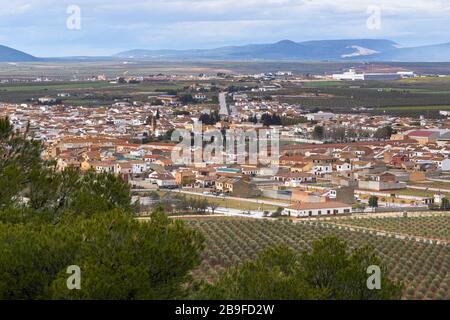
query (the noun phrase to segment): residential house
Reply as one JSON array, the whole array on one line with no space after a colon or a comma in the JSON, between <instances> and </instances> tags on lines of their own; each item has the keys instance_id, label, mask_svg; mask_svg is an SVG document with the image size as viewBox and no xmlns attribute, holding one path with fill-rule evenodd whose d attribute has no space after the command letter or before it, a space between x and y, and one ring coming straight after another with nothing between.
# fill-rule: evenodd
<instances>
[{"instance_id":1,"label":"residential house","mask_svg":"<svg viewBox=\"0 0 450 320\"><path fill-rule=\"evenodd\" d=\"M352 210L351 206L347 204L336 202L325 202L321 203L297 203L283 210L283 215L294 217L307 217L320 216L331 215L346 214L350 214Z\"/></svg>"}]
</instances>

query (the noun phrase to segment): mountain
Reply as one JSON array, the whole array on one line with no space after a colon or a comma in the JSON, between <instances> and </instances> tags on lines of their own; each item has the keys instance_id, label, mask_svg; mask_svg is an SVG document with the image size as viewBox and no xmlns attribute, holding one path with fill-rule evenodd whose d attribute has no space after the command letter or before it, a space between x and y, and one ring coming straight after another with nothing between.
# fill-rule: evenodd
<instances>
[{"instance_id":1,"label":"mountain","mask_svg":"<svg viewBox=\"0 0 450 320\"><path fill-rule=\"evenodd\" d=\"M273 44L257 44L241 46L232 46L213 49L195 50L132 50L119 53L114 57L134 59L186 59L229 60L304 60L312 61L329 60L341 60L352 59L370 56L398 49L399 45L393 41L387 40L359 39L353 40L325 40L301 42L296 42L288 40L284 40Z\"/></svg>"},{"instance_id":2,"label":"mountain","mask_svg":"<svg viewBox=\"0 0 450 320\"><path fill-rule=\"evenodd\" d=\"M388 51L380 54L376 54L370 57L371 59L380 61L403 62L450 62L450 42L445 44L431 45L418 47L402 48L396 49L398 50Z\"/></svg>"},{"instance_id":3,"label":"mountain","mask_svg":"<svg viewBox=\"0 0 450 320\"><path fill-rule=\"evenodd\" d=\"M13 49L9 47L0 45L0 62L25 62L38 61L39 59L33 56L17 50Z\"/></svg>"}]
</instances>

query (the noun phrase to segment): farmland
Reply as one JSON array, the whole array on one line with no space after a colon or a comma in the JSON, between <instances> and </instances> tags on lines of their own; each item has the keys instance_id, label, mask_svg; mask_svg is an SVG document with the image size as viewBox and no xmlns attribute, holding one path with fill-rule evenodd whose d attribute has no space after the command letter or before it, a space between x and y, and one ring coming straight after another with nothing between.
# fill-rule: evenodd
<instances>
[{"instance_id":1,"label":"farmland","mask_svg":"<svg viewBox=\"0 0 450 320\"><path fill-rule=\"evenodd\" d=\"M69 82L42 84L28 84L0 85L0 102L6 102L25 103L37 98L44 96L56 97L60 93L68 94L70 96L62 98L62 102L66 104L89 106L94 105L105 105L113 103L117 99L121 99L129 97L136 99L140 99L147 100L149 95L157 95L163 93L168 90L175 90L183 88L186 83L182 82L175 82L159 81L154 83L136 84L113 84L106 81L96 81L94 82Z\"/></svg>"},{"instance_id":2,"label":"farmland","mask_svg":"<svg viewBox=\"0 0 450 320\"><path fill-rule=\"evenodd\" d=\"M387 217L377 218L345 219L334 220L340 225L344 225L361 227L390 232L408 235L411 236L419 236L450 241L450 214L446 214L441 216L425 217L391 218Z\"/></svg>"},{"instance_id":3,"label":"farmland","mask_svg":"<svg viewBox=\"0 0 450 320\"><path fill-rule=\"evenodd\" d=\"M381 114L439 117L439 110L450 110L450 77L424 77L394 81L329 81L315 80L310 74L329 74L341 71L354 65L349 63L249 62L192 62L188 63L156 62L140 62L128 63L124 61L78 62L67 63L62 62L33 63L14 65L3 64L0 70L0 79L32 80L32 76L41 77L45 75L59 80L52 83L4 84L0 86L0 102L24 103L42 96L55 96L59 93L71 94L61 100L66 104L89 106L103 106L113 103L118 99L128 98L149 103L149 97L162 93L175 90L182 94L186 92L185 88L199 81L154 81L137 84L113 84L106 81L72 81L76 79L89 79L102 73L110 78L121 76L143 76L159 74L197 75L202 73L212 75L219 73L253 73L283 70L290 70L302 76L301 81L284 81L280 83L283 88L275 93L277 101L300 105L306 109L332 110L336 112L357 112L353 109L364 108L366 113ZM450 73L450 64L434 64L404 65L397 65L418 72L437 72ZM246 86L251 87L266 84L260 80L234 82L230 80L214 80L215 84L221 86ZM249 96L261 99L261 93L248 91Z\"/></svg>"},{"instance_id":4,"label":"farmland","mask_svg":"<svg viewBox=\"0 0 450 320\"><path fill-rule=\"evenodd\" d=\"M194 220L187 222L193 227L201 231L205 236L207 241L201 266L194 274L195 276L213 280L225 269L249 259L253 259L260 252L269 246L278 245L285 245L298 252L310 249L313 241L327 236L336 236L346 241L353 248L366 245L372 246L390 271L392 277L403 282L405 286L404 299L450 299L450 293L450 250L449 246L406 240L402 240L391 237L381 236L361 231L353 231L328 224L304 222L294 223L286 221L211 219L209 220Z\"/></svg>"},{"instance_id":5,"label":"farmland","mask_svg":"<svg viewBox=\"0 0 450 320\"><path fill-rule=\"evenodd\" d=\"M300 84L288 84L279 93L281 101L291 103L298 103L305 106L347 112L351 109L360 107L369 108L371 113L376 114L387 113L395 115L407 115L414 116L425 115L437 117L440 110L448 110L450 98L450 78L437 78L426 77L418 79L394 81L377 81L307 82Z\"/></svg>"}]
</instances>

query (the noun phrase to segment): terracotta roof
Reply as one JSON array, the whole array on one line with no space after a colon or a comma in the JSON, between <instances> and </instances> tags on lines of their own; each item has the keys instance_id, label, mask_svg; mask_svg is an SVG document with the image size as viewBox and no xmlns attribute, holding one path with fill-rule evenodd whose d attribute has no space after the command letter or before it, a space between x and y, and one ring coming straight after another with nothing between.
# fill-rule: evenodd
<instances>
[{"instance_id":1,"label":"terracotta roof","mask_svg":"<svg viewBox=\"0 0 450 320\"><path fill-rule=\"evenodd\" d=\"M408 136L419 137L430 137L436 134L436 132L432 131L413 131L409 133Z\"/></svg>"}]
</instances>

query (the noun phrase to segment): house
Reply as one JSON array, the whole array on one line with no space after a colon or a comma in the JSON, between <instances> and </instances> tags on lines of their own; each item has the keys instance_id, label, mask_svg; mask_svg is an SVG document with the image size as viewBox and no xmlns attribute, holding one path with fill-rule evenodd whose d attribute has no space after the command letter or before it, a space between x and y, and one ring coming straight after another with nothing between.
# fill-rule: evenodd
<instances>
[{"instance_id":1,"label":"house","mask_svg":"<svg viewBox=\"0 0 450 320\"><path fill-rule=\"evenodd\" d=\"M307 120L310 121L329 121L336 120L336 115L332 113L327 113L320 111L317 113L311 113L306 115Z\"/></svg>"},{"instance_id":2,"label":"house","mask_svg":"<svg viewBox=\"0 0 450 320\"><path fill-rule=\"evenodd\" d=\"M254 184L248 181L241 178L235 178L221 177L215 181L215 189L220 192L230 194L233 196L244 198L250 198L259 196L261 193Z\"/></svg>"},{"instance_id":3,"label":"house","mask_svg":"<svg viewBox=\"0 0 450 320\"><path fill-rule=\"evenodd\" d=\"M173 164L172 160L164 158L161 158L153 162L156 165L158 165L164 168L168 169L172 167L173 165Z\"/></svg>"},{"instance_id":4,"label":"house","mask_svg":"<svg viewBox=\"0 0 450 320\"><path fill-rule=\"evenodd\" d=\"M440 137L440 133L437 131L417 130L416 131L412 131L407 134L408 137L417 141L421 144L424 144L436 142L439 137Z\"/></svg>"},{"instance_id":5,"label":"house","mask_svg":"<svg viewBox=\"0 0 450 320\"><path fill-rule=\"evenodd\" d=\"M308 217L328 215L350 214L352 210L351 206L347 204L336 202L324 202L322 203L297 203L283 210L282 214L287 216L294 217Z\"/></svg>"},{"instance_id":6,"label":"house","mask_svg":"<svg viewBox=\"0 0 450 320\"><path fill-rule=\"evenodd\" d=\"M210 176L197 176L195 179L195 186L201 188L207 188L212 187L214 186L216 181L216 177Z\"/></svg>"},{"instance_id":7,"label":"house","mask_svg":"<svg viewBox=\"0 0 450 320\"><path fill-rule=\"evenodd\" d=\"M143 159L144 159L145 162L149 163L153 163L158 160L162 158L162 156L160 155L148 154L146 155L145 155Z\"/></svg>"},{"instance_id":8,"label":"house","mask_svg":"<svg viewBox=\"0 0 450 320\"><path fill-rule=\"evenodd\" d=\"M335 171L340 172L344 172L351 171L352 169L352 165L349 163L341 161L338 161L332 165L332 169Z\"/></svg>"},{"instance_id":9,"label":"house","mask_svg":"<svg viewBox=\"0 0 450 320\"><path fill-rule=\"evenodd\" d=\"M177 96L175 95L161 95L157 97L157 100L159 100L165 105L173 105L177 103L178 103L179 100Z\"/></svg>"},{"instance_id":10,"label":"house","mask_svg":"<svg viewBox=\"0 0 450 320\"><path fill-rule=\"evenodd\" d=\"M195 183L196 179L196 177L194 173L190 170L183 169L185 170L177 170L175 174L175 179L177 184L181 186L193 185Z\"/></svg>"},{"instance_id":11,"label":"house","mask_svg":"<svg viewBox=\"0 0 450 320\"><path fill-rule=\"evenodd\" d=\"M351 205L355 203L355 189L352 187L343 186L339 186L339 187L333 189L329 189L324 195L326 195L330 200Z\"/></svg>"},{"instance_id":12,"label":"house","mask_svg":"<svg viewBox=\"0 0 450 320\"><path fill-rule=\"evenodd\" d=\"M111 162L96 162L92 164L92 168L98 173L114 173L115 171L115 164Z\"/></svg>"},{"instance_id":13,"label":"house","mask_svg":"<svg viewBox=\"0 0 450 320\"><path fill-rule=\"evenodd\" d=\"M232 193L234 184L238 182L241 179L237 178L231 178L225 177L221 177L217 179L215 183L215 189L218 191L225 193Z\"/></svg>"},{"instance_id":14,"label":"house","mask_svg":"<svg viewBox=\"0 0 450 320\"><path fill-rule=\"evenodd\" d=\"M148 167L148 163L147 163L144 161L133 161L132 164L132 173L135 174L140 174L144 173L149 169Z\"/></svg>"},{"instance_id":15,"label":"house","mask_svg":"<svg viewBox=\"0 0 450 320\"><path fill-rule=\"evenodd\" d=\"M160 173L155 171L149 175L149 181L157 185L158 185L159 188L164 189L174 189L178 187L175 178L171 175L167 173Z\"/></svg>"},{"instance_id":16,"label":"house","mask_svg":"<svg viewBox=\"0 0 450 320\"><path fill-rule=\"evenodd\" d=\"M308 173L295 172L291 172L287 173L279 173L272 177L272 180L279 181L283 183L287 186L294 187L296 187L303 183L312 183L316 182L316 176L312 174Z\"/></svg>"},{"instance_id":17,"label":"house","mask_svg":"<svg viewBox=\"0 0 450 320\"><path fill-rule=\"evenodd\" d=\"M392 157L390 161L390 165L391 165L397 168L401 168L403 164L409 161L409 157L407 155L403 154L399 154L392 156Z\"/></svg>"},{"instance_id":18,"label":"house","mask_svg":"<svg viewBox=\"0 0 450 320\"><path fill-rule=\"evenodd\" d=\"M241 171L243 175L254 176L258 175L261 169L256 166L241 166Z\"/></svg>"},{"instance_id":19,"label":"house","mask_svg":"<svg viewBox=\"0 0 450 320\"><path fill-rule=\"evenodd\" d=\"M128 161L119 161L117 162L115 170L116 174L132 174L133 172L133 165Z\"/></svg>"},{"instance_id":20,"label":"house","mask_svg":"<svg viewBox=\"0 0 450 320\"><path fill-rule=\"evenodd\" d=\"M398 182L396 175L387 172L380 174L361 174L357 176L358 182L358 188L364 190L383 191L392 190L405 189L407 185L403 182Z\"/></svg>"},{"instance_id":21,"label":"house","mask_svg":"<svg viewBox=\"0 0 450 320\"><path fill-rule=\"evenodd\" d=\"M316 164L312 169L312 173L317 176L324 176L325 174L333 172L333 168L332 164Z\"/></svg>"},{"instance_id":22,"label":"house","mask_svg":"<svg viewBox=\"0 0 450 320\"><path fill-rule=\"evenodd\" d=\"M203 101L206 100L207 96L205 94L201 93L197 93L196 95L195 93L194 99L199 101Z\"/></svg>"}]
</instances>

